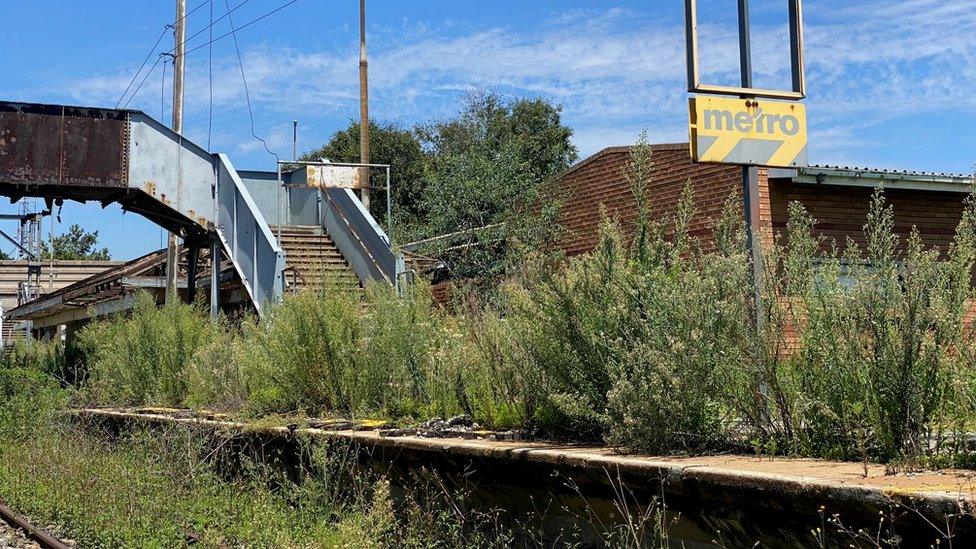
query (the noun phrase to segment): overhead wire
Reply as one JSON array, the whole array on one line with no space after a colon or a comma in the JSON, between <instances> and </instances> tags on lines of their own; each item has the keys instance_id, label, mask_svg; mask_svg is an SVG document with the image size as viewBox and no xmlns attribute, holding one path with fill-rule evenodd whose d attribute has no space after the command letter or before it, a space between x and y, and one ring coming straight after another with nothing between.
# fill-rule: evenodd
<instances>
[{"instance_id":1,"label":"overhead wire","mask_svg":"<svg viewBox=\"0 0 976 549\"><path fill-rule=\"evenodd\" d=\"M233 36L233 38L240 68L250 122L251 135L263 145L267 153L275 158L277 162L280 162L280 157L270 149L266 141L257 135L255 129L255 125L245 70L237 36L237 31L279 11L299 0L293 0L239 28L235 28L230 12L229 0L223 0L228 10L228 16L231 30L228 34Z\"/></svg>"},{"instance_id":2,"label":"overhead wire","mask_svg":"<svg viewBox=\"0 0 976 549\"><path fill-rule=\"evenodd\" d=\"M178 23L185 19L209 3L209 0L203 0L194 8L188 12L181 18L177 20L174 24Z\"/></svg>"},{"instance_id":3,"label":"overhead wire","mask_svg":"<svg viewBox=\"0 0 976 549\"><path fill-rule=\"evenodd\" d=\"M137 87L122 106L123 109L127 108L130 103L137 95L140 90L159 64L160 60L164 58L168 54L164 53L160 53L156 61L150 69L145 75Z\"/></svg>"},{"instance_id":4,"label":"overhead wire","mask_svg":"<svg viewBox=\"0 0 976 549\"><path fill-rule=\"evenodd\" d=\"M280 157L271 149L266 141L257 135L247 79L239 44L237 32L279 12L299 0L291 0L239 27L235 27L232 16L233 12L249 2L249 0L244 0L233 8L230 7L229 0L224 0L227 12L218 19L213 20L213 0L206 0L185 15L183 19L197 11L205 4L210 5L210 23L206 28L199 31L183 42L184 46L189 40L209 29L209 34L207 42L184 52L183 56L208 46L209 100L208 151L212 146L213 98L213 43L229 36L233 37L244 89L249 118L251 136L261 143L267 153L280 162ZM176 60L175 47L171 50L158 55L157 59L122 106L126 108L141 90L145 83L165 56ZM129 84L116 105L116 109L131 89L132 85L141 73L152 54L158 46L166 32L172 25L167 25ZM213 39L213 29L216 23L227 17L232 30ZM165 117L165 61L163 61L163 82L161 86L161 118Z\"/></svg>"},{"instance_id":5,"label":"overhead wire","mask_svg":"<svg viewBox=\"0 0 976 549\"><path fill-rule=\"evenodd\" d=\"M206 43L197 46L191 49L185 51L184 56L189 54L229 36L234 36L236 42L236 32L244 29L278 12L299 1L300 0L291 0L277 8L262 15L234 29L232 19L231 20L232 31L217 37Z\"/></svg>"},{"instance_id":6,"label":"overhead wire","mask_svg":"<svg viewBox=\"0 0 976 549\"><path fill-rule=\"evenodd\" d=\"M132 86L145 67L146 64L156 50L170 26L166 25L147 55L137 71L133 76L125 90L116 103L115 108L118 108L121 103L132 87Z\"/></svg>"},{"instance_id":7,"label":"overhead wire","mask_svg":"<svg viewBox=\"0 0 976 549\"><path fill-rule=\"evenodd\" d=\"M298 2L298 0L290 0L284 4L268 12L229 32L212 39L205 43L184 52L183 56L211 45L229 36L234 36L236 43L236 32L252 25L280 11L293 4ZM200 30L188 39L184 41L184 45L192 38L213 27L216 23L225 18L230 18L232 13L251 0L244 0L233 8L229 8L229 2L225 2L229 9L227 13L215 20L205 28ZM127 108L128 106L138 93L149 77L158 65L159 59L157 60L140 82L139 84L122 106L122 108ZM175 55L176 47L166 52L160 54L160 57L167 56L175 59Z\"/></svg>"},{"instance_id":8,"label":"overhead wire","mask_svg":"<svg viewBox=\"0 0 976 549\"><path fill-rule=\"evenodd\" d=\"M206 27L196 32L184 40L183 45L185 50L186 45L195 38L205 32L210 31L212 40L212 30L215 24L230 16L231 14L250 2L250 0L242 0L242 1L216 20L211 20L211 23ZM208 45L209 42L200 46L201 47ZM174 54L175 48L169 52Z\"/></svg>"},{"instance_id":9,"label":"overhead wire","mask_svg":"<svg viewBox=\"0 0 976 549\"><path fill-rule=\"evenodd\" d=\"M210 12L210 23L209 27L210 31L209 38L208 70L209 96L208 128L207 151L211 151L212 139L213 117L213 28L214 23L213 16L213 0L209 0Z\"/></svg>"},{"instance_id":10,"label":"overhead wire","mask_svg":"<svg viewBox=\"0 0 976 549\"><path fill-rule=\"evenodd\" d=\"M156 50L168 30L174 28L176 24L182 21L187 17L198 10L203 6L207 4L208 0L205 0L172 24L164 25L163 29L159 36L152 47L147 54L139 68L130 80L126 88L115 105L115 109L120 105L145 67L152 55ZM213 0L209 0L211 4Z\"/></svg>"}]
</instances>

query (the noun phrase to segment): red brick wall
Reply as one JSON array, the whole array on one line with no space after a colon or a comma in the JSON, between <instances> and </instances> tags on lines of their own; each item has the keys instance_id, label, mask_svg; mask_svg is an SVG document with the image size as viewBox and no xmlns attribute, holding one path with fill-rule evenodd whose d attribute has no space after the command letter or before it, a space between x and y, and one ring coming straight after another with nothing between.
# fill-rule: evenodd
<instances>
[{"instance_id":1,"label":"red brick wall","mask_svg":"<svg viewBox=\"0 0 976 549\"><path fill-rule=\"evenodd\" d=\"M843 249L849 236L863 249L866 244L863 232L874 189L865 187L850 187L804 184L783 180L772 180L766 190L769 197L768 213L763 219L769 231L780 234L785 233L789 203L796 201L803 205L815 220L814 233L826 237L825 248L833 240ZM917 228L926 247L936 247L945 254L952 241L964 208L965 194L914 190L887 189L885 193L886 200L893 208L895 232L899 234L903 247L913 227ZM976 326L976 302L971 302L965 320L970 333ZM794 330L787 326L787 343L791 349L797 344Z\"/></svg>"},{"instance_id":2,"label":"red brick wall","mask_svg":"<svg viewBox=\"0 0 976 549\"><path fill-rule=\"evenodd\" d=\"M560 186L563 194L560 224L565 233L558 244L568 256L585 253L596 247L600 227L603 221L601 206L605 207L607 216L620 222L626 236L632 231L636 217L636 203L627 175L630 159L630 147L618 147L605 150L582 162L563 176ZM692 163L687 144L652 146L654 166L647 193L652 219L661 219L676 212L680 196L686 184L690 183L694 193L695 212L690 229L693 235L701 237L706 245L711 242L711 228L720 217L729 193L738 192L741 185L741 169L735 166Z\"/></svg>"},{"instance_id":3,"label":"red brick wall","mask_svg":"<svg viewBox=\"0 0 976 549\"><path fill-rule=\"evenodd\" d=\"M866 223L873 188L858 187L828 186L795 183L783 180L773 180L770 184L770 216L773 230L777 233L785 232L789 203L795 201L801 203L816 221L815 233L837 241L840 246L844 246L849 235L860 245L864 246L863 228ZM895 230L902 238L903 244L913 227L917 227L926 247L936 246L945 253L952 240L964 208L965 194L911 190L890 189L885 191L886 200L893 207Z\"/></svg>"}]
</instances>

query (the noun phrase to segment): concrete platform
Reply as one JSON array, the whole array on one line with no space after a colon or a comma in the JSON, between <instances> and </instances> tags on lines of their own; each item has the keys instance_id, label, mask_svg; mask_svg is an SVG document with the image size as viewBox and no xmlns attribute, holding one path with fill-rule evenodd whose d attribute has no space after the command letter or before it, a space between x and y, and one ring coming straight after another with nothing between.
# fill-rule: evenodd
<instances>
[{"instance_id":1,"label":"concrete platform","mask_svg":"<svg viewBox=\"0 0 976 549\"><path fill-rule=\"evenodd\" d=\"M467 487L478 507L504 509L516 516L547 508L540 531L556 537L577 519L599 517L601 523L619 516L621 500L633 500L630 505L641 506L662 500L675 520L671 538L688 546L749 545L759 541L764 548L814 545L811 531L819 527L835 534L834 546L852 543L828 519L836 515L848 530L889 531L907 547L951 541L956 547L976 544L976 471L951 470L913 474L886 475L884 466L871 465L865 478L861 464L807 459L762 458L747 456L658 457L625 454L611 448L524 442L384 436L368 428L349 428L348 421L338 429L259 426L232 420L224 416L163 409L87 409L74 412L80 417L142 423L183 425L280 439L307 438L350 442L364 451L366 463L392 478L405 481L425 467ZM598 533L591 538L580 536L596 543Z\"/></svg>"}]
</instances>

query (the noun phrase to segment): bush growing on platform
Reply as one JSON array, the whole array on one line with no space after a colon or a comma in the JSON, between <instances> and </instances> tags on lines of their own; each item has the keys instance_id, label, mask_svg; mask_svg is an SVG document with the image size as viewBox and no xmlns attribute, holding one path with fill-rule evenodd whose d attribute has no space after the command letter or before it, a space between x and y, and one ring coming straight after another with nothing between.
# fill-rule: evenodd
<instances>
[{"instance_id":1,"label":"bush growing on platform","mask_svg":"<svg viewBox=\"0 0 976 549\"><path fill-rule=\"evenodd\" d=\"M179 406L184 404L188 396L189 382L188 370L198 357L198 352L210 342L226 336L220 324L212 322L197 306L179 304L158 308L148 295L139 297L131 317L119 316L89 325L79 334L79 343L90 352L89 374L90 379L86 387L87 394L96 401L124 405L152 404Z\"/></svg>"},{"instance_id":2,"label":"bush growing on platform","mask_svg":"<svg viewBox=\"0 0 976 549\"><path fill-rule=\"evenodd\" d=\"M737 199L732 197L707 249L690 234L694 198L687 189L674 218L651 220L643 186L651 164L650 149L640 144L633 152L632 181L638 206L637 228L627 238L610 219L603 225L597 250L554 266L542 258L531 257L490 295L473 296L451 311L435 306L427 289L419 286L402 298L388 287L371 286L361 295L339 290L294 294L259 320L247 319L239 330L209 320L203 311L184 305L156 309L149 300L141 300L131 318L98 323L83 331L81 341L91 359L85 393L106 404L158 404L212 407L257 415L298 413L415 420L466 413L487 427L520 428L547 436L606 442L649 452L743 449L810 456L905 461L965 457L965 432L976 418L976 348L965 320L973 297L972 275L976 257L976 203L971 200L949 250L926 249L916 232L902 245L894 229L892 210L877 191L864 230L864 245L839 246L814 236L814 219L794 204L786 230L766 252L758 312ZM41 371L58 370L57 352L40 348L11 355L13 363L36 363Z\"/></svg>"},{"instance_id":3,"label":"bush growing on platform","mask_svg":"<svg viewBox=\"0 0 976 549\"><path fill-rule=\"evenodd\" d=\"M971 199L952 243L941 258L939 249L926 249L915 230L902 247L893 225L893 211L879 191L875 192L864 231L865 247L849 242L843 251L811 233L815 221L797 204L792 205L785 243L774 252L783 274L767 273L770 323L781 335L795 329L794 350L773 358L775 367L759 380L767 394L759 406L743 412L760 436L789 452L827 457L914 461L923 456L959 450L964 429L974 416L972 392L974 345L965 322L973 294L973 268L976 257L976 211Z\"/></svg>"},{"instance_id":4,"label":"bush growing on platform","mask_svg":"<svg viewBox=\"0 0 976 549\"><path fill-rule=\"evenodd\" d=\"M690 192L685 192L677 218L643 226L643 234L629 247L625 245L618 229L608 222L602 230L599 246L593 254L570 261L564 270L543 276L539 282L521 291L522 299L513 312L514 321L526 328L517 332L535 367L542 371L549 392L535 419L541 429L559 434L560 430L650 451L713 447L725 438L728 410L723 397L728 369L746 359L751 345L746 262L731 208L718 228L717 250L709 252L699 250L686 231L692 213Z\"/></svg>"}]
</instances>

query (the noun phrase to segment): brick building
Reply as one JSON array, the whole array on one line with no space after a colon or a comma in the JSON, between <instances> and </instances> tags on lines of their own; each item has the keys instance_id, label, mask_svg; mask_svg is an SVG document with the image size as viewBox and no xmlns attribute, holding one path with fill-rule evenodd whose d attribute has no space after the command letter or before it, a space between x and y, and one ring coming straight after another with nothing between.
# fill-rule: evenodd
<instances>
[{"instance_id":1,"label":"brick building","mask_svg":"<svg viewBox=\"0 0 976 549\"><path fill-rule=\"evenodd\" d=\"M765 243L770 242L772 235L785 229L790 201L799 201L816 220L815 232L843 243L849 235L860 243L872 192L880 185L884 186L887 200L894 208L895 230L905 236L916 226L926 244L945 250L952 239L973 181L972 176L823 166L811 166L805 169L759 169L759 229ZM625 232L632 229L636 215L636 203L627 175L632 147L611 147L599 152L570 168L560 179L564 197L560 223L565 232L558 245L570 256L589 252L596 245L603 212L620 222ZM740 166L693 163L686 143L652 145L653 170L647 190L651 216L656 219L674 212L685 185L690 183L695 197L695 213L690 232L708 244L713 224L720 216L730 193L741 193L742 173Z\"/></svg>"}]
</instances>

